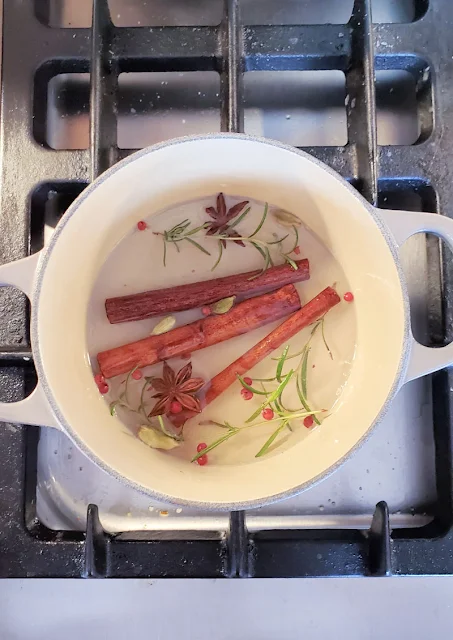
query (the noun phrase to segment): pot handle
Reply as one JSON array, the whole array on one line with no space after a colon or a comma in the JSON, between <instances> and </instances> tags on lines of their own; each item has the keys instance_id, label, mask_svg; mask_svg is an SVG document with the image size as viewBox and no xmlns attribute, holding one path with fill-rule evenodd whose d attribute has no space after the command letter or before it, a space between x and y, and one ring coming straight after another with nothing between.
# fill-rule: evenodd
<instances>
[{"instance_id":1,"label":"pot handle","mask_svg":"<svg viewBox=\"0 0 453 640\"><path fill-rule=\"evenodd\" d=\"M39 380L36 387L28 397L21 401L8 403L0 402L0 421L5 422L61 428L48 403ZM26 258L0 266L0 287L7 286L13 286L21 290L30 298L37 266L41 251Z\"/></svg>"},{"instance_id":2,"label":"pot handle","mask_svg":"<svg viewBox=\"0 0 453 640\"><path fill-rule=\"evenodd\" d=\"M379 213L391 231L399 247L412 235L422 232L429 232L444 240L453 252L453 219L439 214L390 210L379 210ZM420 344L412 337L411 353L404 383L453 365L453 343L443 347L432 348Z\"/></svg>"}]
</instances>

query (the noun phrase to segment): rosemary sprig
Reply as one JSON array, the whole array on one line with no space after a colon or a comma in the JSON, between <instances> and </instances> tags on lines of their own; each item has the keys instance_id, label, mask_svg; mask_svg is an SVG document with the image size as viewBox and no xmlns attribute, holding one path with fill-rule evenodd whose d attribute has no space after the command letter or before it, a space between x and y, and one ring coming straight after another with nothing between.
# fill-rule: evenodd
<instances>
[{"instance_id":1,"label":"rosemary sprig","mask_svg":"<svg viewBox=\"0 0 453 640\"><path fill-rule=\"evenodd\" d=\"M276 378L278 382L281 382L281 379L283 367L289 350L289 345L287 345L284 350L278 362L277 368L276 371Z\"/></svg>"},{"instance_id":2,"label":"rosemary sprig","mask_svg":"<svg viewBox=\"0 0 453 640\"><path fill-rule=\"evenodd\" d=\"M289 412L282 412L277 418L273 418L270 420L263 420L250 424L245 424L240 427L235 427L226 421L223 423L218 422L211 419L204 421L200 421L199 425L212 425L231 430L243 431L247 429L279 422L282 418L293 419L304 417L308 415L323 413L325 410L320 410L307 412L300 410L301 411ZM206 449L202 450L206 452Z\"/></svg>"},{"instance_id":3,"label":"rosemary sprig","mask_svg":"<svg viewBox=\"0 0 453 640\"><path fill-rule=\"evenodd\" d=\"M294 270L297 270L298 268L296 261L292 258L291 258L290 254L294 252L298 246L299 240L299 235L297 227L293 225L294 239L294 243L292 247L289 251L285 252L282 249L282 242L290 236L287 234L281 238L277 238L277 239L267 244L271 245L280 245L280 253L286 262L291 265Z\"/></svg>"},{"instance_id":4,"label":"rosemary sprig","mask_svg":"<svg viewBox=\"0 0 453 640\"><path fill-rule=\"evenodd\" d=\"M125 380L123 381L124 387L117 400L111 402L109 406L110 413L113 417L116 414L117 408L123 408L137 416L142 423L145 422L147 426L161 432L165 435L177 441L182 441L182 432L180 435L170 432L166 427L162 415L157 416L158 424L149 418L146 407L145 393L153 379L153 376L145 376L141 390L139 403L136 408L132 405L128 396L129 386L132 374L140 367L135 365L128 373Z\"/></svg>"},{"instance_id":5,"label":"rosemary sprig","mask_svg":"<svg viewBox=\"0 0 453 640\"><path fill-rule=\"evenodd\" d=\"M223 436L214 441L204 449L199 452L192 458L191 462L195 462L200 457L204 454L208 453L239 433L250 428L260 427L260 426L282 421L289 423L290 420L298 418L303 418L309 415L313 415L320 412L294 412L286 414L285 413L278 417L271 420L264 420L250 424L246 424L241 427L235 427L226 422L222 424L215 421L209 420L208 422L213 425L228 429L228 432ZM286 423L285 427L289 425Z\"/></svg>"},{"instance_id":6,"label":"rosemary sprig","mask_svg":"<svg viewBox=\"0 0 453 640\"><path fill-rule=\"evenodd\" d=\"M293 230L295 234L295 237L294 244L290 251L286 253L291 253L295 251L299 243L299 235L298 230L296 226L293 226Z\"/></svg>"},{"instance_id":7,"label":"rosemary sprig","mask_svg":"<svg viewBox=\"0 0 453 640\"><path fill-rule=\"evenodd\" d=\"M259 239L257 235L263 227L268 216L269 204L265 203L263 214L258 224L251 234L247 236L242 236L231 232L249 213L252 207L248 207L245 211L228 225L223 227L222 233L216 233L211 235L203 234L200 238L213 240L218 242L219 252L211 271L215 270L220 262L226 242L242 242L251 246L259 252L264 262L262 270L250 279L256 278L267 269L274 265L270 251L271 246L279 244L281 248L283 242L289 237L288 233L281 237L269 242ZM162 233L154 232L163 237L163 265L167 265L167 245L172 244L179 253L180 249L179 243L186 241L203 253L210 256L211 254L205 247L194 239L211 226L209 221L190 229L190 220L186 219ZM294 247L288 252L280 251L282 258L291 265L293 269L297 269L297 264L289 255L298 244L298 231L294 225L295 240Z\"/></svg>"},{"instance_id":8,"label":"rosemary sprig","mask_svg":"<svg viewBox=\"0 0 453 640\"><path fill-rule=\"evenodd\" d=\"M212 425L217 426L224 429L228 429L232 428L229 424L229 423L225 421L224 423L223 423L210 419L206 420L199 421L199 425L205 426L208 425Z\"/></svg>"},{"instance_id":9,"label":"rosemary sprig","mask_svg":"<svg viewBox=\"0 0 453 640\"><path fill-rule=\"evenodd\" d=\"M257 458L262 456L266 454L272 444L281 432L287 427L288 421L283 419L281 425L275 430L262 447L255 456Z\"/></svg>"},{"instance_id":10,"label":"rosemary sprig","mask_svg":"<svg viewBox=\"0 0 453 640\"><path fill-rule=\"evenodd\" d=\"M128 391L130 379L133 373L137 370L138 370L139 366L138 365L134 367L129 371L125 380L125 385L124 390L122 395L124 398L126 402L126 404L129 404Z\"/></svg>"},{"instance_id":11,"label":"rosemary sprig","mask_svg":"<svg viewBox=\"0 0 453 640\"><path fill-rule=\"evenodd\" d=\"M191 238L187 236L186 235L184 239L186 240L201 251L202 252L209 256L211 256L211 253L208 251L197 242Z\"/></svg>"},{"instance_id":12,"label":"rosemary sprig","mask_svg":"<svg viewBox=\"0 0 453 640\"><path fill-rule=\"evenodd\" d=\"M268 267L272 263L272 259L268 247L264 249L258 244L255 242L251 242L251 244L260 254L264 260L264 265L261 271L256 274L257 275L252 276L249 280L253 280L262 274Z\"/></svg>"},{"instance_id":13,"label":"rosemary sprig","mask_svg":"<svg viewBox=\"0 0 453 640\"><path fill-rule=\"evenodd\" d=\"M252 422L267 406L272 404L275 400L280 398L285 387L286 387L294 373L294 370L291 370L279 385L276 390L270 393L265 402L263 402L260 406L246 421L246 423Z\"/></svg>"},{"instance_id":14,"label":"rosemary sprig","mask_svg":"<svg viewBox=\"0 0 453 640\"><path fill-rule=\"evenodd\" d=\"M285 252L281 251L281 254L285 261L291 265L294 270L297 270L297 265L295 261L290 257L290 254L294 252L298 245L299 241L299 235L297 227L293 225L293 229L295 236L293 247L287 252Z\"/></svg>"},{"instance_id":15,"label":"rosemary sprig","mask_svg":"<svg viewBox=\"0 0 453 640\"><path fill-rule=\"evenodd\" d=\"M240 223L246 216L249 212L250 212L251 208L250 206L246 208L244 212L229 225L228 228L230 230L232 229Z\"/></svg>"},{"instance_id":16,"label":"rosemary sprig","mask_svg":"<svg viewBox=\"0 0 453 640\"><path fill-rule=\"evenodd\" d=\"M296 379L296 387L299 398L300 401L303 407L309 412L310 408L302 391L300 378L299 374Z\"/></svg>"},{"instance_id":17,"label":"rosemary sprig","mask_svg":"<svg viewBox=\"0 0 453 640\"><path fill-rule=\"evenodd\" d=\"M223 436L213 442L205 448L199 452L192 458L191 462L194 462L203 455L208 453L214 449L228 440L239 432L239 429L235 428L230 428L226 435Z\"/></svg>"},{"instance_id":18,"label":"rosemary sprig","mask_svg":"<svg viewBox=\"0 0 453 640\"><path fill-rule=\"evenodd\" d=\"M305 399L307 398L307 376L308 358L310 350L310 346L307 346L303 355L301 362L301 387L302 393Z\"/></svg>"},{"instance_id":19,"label":"rosemary sprig","mask_svg":"<svg viewBox=\"0 0 453 640\"><path fill-rule=\"evenodd\" d=\"M215 269L218 265L219 264L222 257L223 251L223 246L221 241L220 240L218 241L219 253L218 257L211 270L212 271L216 270Z\"/></svg>"},{"instance_id":20,"label":"rosemary sprig","mask_svg":"<svg viewBox=\"0 0 453 640\"><path fill-rule=\"evenodd\" d=\"M202 223L204 224L200 225L197 227L186 233L184 237L190 236L195 234L202 230L206 229L206 227L207 223Z\"/></svg>"},{"instance_id":21,"label":"rosemary sprig","mask_svg":"<svg viewBox=\"0 0 453 640\"><path fill-rule=\"evenodd\" d=\"M304 354L312 339L320 325L323 321L324 319L324 315L322 318L316 321L315 322L313 327L310 333L310 335L309 339L302 349L300 351L293 354L287 355L286 360L288 360L293 359ZM280 358L271 358L275 361L279 361ZM330 349L327 350L330 351Z\"/></svg>"},{"instance_id":22,"label":"rosemary sprig","mask_svg":"<svg viewBox=\"0 0 453 640\"><path fill-rule=\"evenodd\" d=\"M171 432L166 428L164 420L162 415L158 415L157 418L160 430L167 436L179 442L183 442L183 434L182 430L179 435Z\"/></svg>"},{"instance_id":23,"label":"rosemary sprig","mask_svg":"<svg viewBox=\"0 0 453 640\"><path fill-rule=\"evenodd\" d=\"M163 266L166 267L167 248L167 242L165 239L165 237L163 237Z\"/></svg>"},{"instance_id":24,"label":"rosemary sprig","mask_svg":"<svg viewBox=\"0 0 453 640\"><path fill-rule=\"evenodd\" d=\"M287 234L281 238L278 238L278 237L277 234L274 234L274 238L275 236L277 239L273 241L268 242L269 245L274 245L282 243L283 241L289 237L289 233Z\"/></svg>"},{"instance_id":25,"label":"rosemary sprig","mask_svg":"<svg viewBox=\"0 0 453 640\"><path fill-rule=\"evenodd\" d=\"M298 378L298 382L296 382L296 386L298 391L299 398L303 407L307 410L311 409L307 399L307 378L308 358L310 350L309 341L306 346L304 354L303 354L299 368ZM314 420L317 425L321 425L319 419L314 415Z\"/></svg>"},{"instance_id":26,"label":"rosemary sprig","mask_svg":"<svg viewBox=\"0 0 453 640\"><path fill-rule=\"evenodd\" d=\"M293 270L297 270L298 268L297 264L290 256L286 254L281 254L284 256L285 260L293 269Z\"/></svg>"},{"instance_id":27,"label":"rosemary sprig","mask_svg":"<svg viewBox=\"0 0 453 640\"><path fill-rule=\"evenodd\" d=\"M125 404L120 401L121 400L115 400L117 401L112 401L109 406L110 415L113 416L117 413L116 412L117 407L122 407L128 409L130 408Z\"/></svg>"},{"instance_id":28,"label":"rosemary sprig","mask_svg":"<svg viewBox=\"0 0 453 640\"><path fill-rule=\"evenodd\" d=\"M275 400L274 403L277 412L280 417L284 417L285 411L287 416L288 415L292 413L293 413L283 405L282 398L280 397L281 398ZM290 431L293 431L290 420L289 422L288 420L287 425L287 426ZM294 419L294 414L293 417Z\"/></svg>"},{"instance_id":29,"label":"rosemary sprig","mask_svg":"<svg viewBox=\"0 0 453 640\"><path fill-rule=\"evenodd\" d=\"M149 384L153 377L145 377L142 389L141 391L139 404L136 409L132 407L128 395L130 381L132 374L140 367L136 366L128 372L125 380L123 381L124 387L117 400L110 403L109 407L111 415L115 415L117 407L122 407L133 413L139 414L139 415L144 417L147 422L149 422L145 407L146 405L144 397L147 385Z\"/></svg>"},{"instance_id":30,"label":"rosemary sprig","mask_svg":"<svg viewBox=\"0 0 453 640\"><path fill-rule=\"evenodd\" d=\"M270 243L262 240L258 240L257 238L251 239L251 236L239 236L229 237L223 234L218 235L206 236L209 238L218 239L218 238L222 239L226 241L230 241L234 242L240 240L244 242L248 242L254 245L258 245L262 247L264 251L267 249Z\"/></svg>"},{"instance_id":31,"label":"rosemary sprig","mask_svg":"<svg viewBox=\"0 0 453 640\"><path fill-rule=\"evenodd\" d=\"M161 235L163 239L163 265L166 266L167 256L167 244L172 243L179 254L180 250L178 243L184 241L188 242L207 255L211 255L209 251L203 247L191 237L203 230L206 229L209 223L204 223L190 230L191 223L189 219L186 219L177 224L169 230L164 231L163 233L155 232L155 235Z\"/></svg>"},{"instance_id":32,"label":"rosemary sprig","mask_svg":"<svg viewBox=\"0 0 453 640\"><path fill-rule=\"evenodd\" d=\"M329 347L329 346L325 337L325 327L324 316L321 320L321 326L322 338L326 349L330 356L331 360L335 359L334 358L332 352Z\"/></svg>"},{"instance_id":33,"label":"rosemary sprig","mask_svg":"<svg viewBox=\"0 0 453 640\"><path fill-rule=\"evenodd\" d=\"M138 413L141 413L147 422L149 421L148 416L146 410L145 400L144 396L148 385L149 385L152 380L152 377L145 377L145 380L142 389L140 397L140 403L137 410Z\"/></svg>"},{"instance_id":34,"label":"rosemary sprig","mask_svg":"<svg viewBox=\"0 0 453 640\"><path fill-rule=\"evenodd\" d=\"M264 208L263 216L262 217L258 225L254 231L248 237L249 239L255 236L261 229L266 219L268 212L268 204L266 201Z\"/></svg>"},{"instance_id":35,"label":"rosemary sprig","mask_svg":"<svg viewBox=\"0 0 453 640\"><path fill-rule=\"evenodd\" d=\"M236 374L238 379L243 387L248 390L258 395L263 395L267 396L269 393L264 390L265 391L261 391L250 385L246 383L243 377L238 374Z\"/></svg>"},{"instance_id":36,"label":"rosemary sprig","mask_svg":"<svg viewBox=\"0 0 453 640\"><path fill-rule=\"evenodd\" d=\"M319 327L321 327L321 331L324 344L332 360L333 360L333 355L326 340L324 331L325 317L324 315L321 319L316 322L310 334L309 339L301 351L287 356L285 360L288 360L302 355L299 365L296 370L297 371L296 380L296 388L301 404L308 411L312 410L307 399L307 374L309 353L311 348L310 343ZM314 415L314 420L317 425L321 424L318 418Z\"/></svg>"},{"instance_id":37,"label":"rosemary sprig","mask_svg":"<svg viewBox=\"0 0 453 640\"><path fill-rule=\"evenodd\" d=\"M259 379L255 378L254 382L261 382L262 390L258 389L253 385L247 383L242 375L237 374L237 378L242 387L259 396L265 396L265 399L246 421L242 427L234 427L226 422L222 423L210 420L207 422L228 430L227 434L216 440L205 449L195 455L192 461L196 461L200 456L216 448L245 429L260 426L264 424L279 423L277 427L260 449L255 457L261 457L267 453L280 434L287 428L292 431L291 421L311 415L316 424L321 424L317 415L325 410L313 410L307 400L307 379L309 355L311 350L311 343L319 327L321 327L324 344L329 354L333 357L323 334L325 315L312 326L309 338L301 351L294 354L288 355L289 345L285 347L279 358L272 358L277 361L276 370L276 375L272 378ZM294 410L287 409L282 398L284 390L293 378L301 407ZM267 407L271 407L277 417L267 420L256 421L257 416ZM287 373L283 373L283 368L287 360L297 357L301 356L298 366ZM263 382L277 383L277 388L271 391L265 389Z\"/></svg>"}]
</instances>

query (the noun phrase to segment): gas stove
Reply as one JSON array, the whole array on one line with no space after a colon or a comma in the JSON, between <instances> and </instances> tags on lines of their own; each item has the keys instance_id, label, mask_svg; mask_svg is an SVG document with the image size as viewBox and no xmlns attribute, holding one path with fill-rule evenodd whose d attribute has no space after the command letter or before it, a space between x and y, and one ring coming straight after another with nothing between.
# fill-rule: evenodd
<instances>
[{"instance_id":1,"label":"gas stove","mask_svg":"<svg viewBox=\"0 0 453 640\"><path fill-rule=\"evenodd\" d=\"M63 212L88 184L111 164L144 146L176 136L219 131L241 131L280 140L308 151L343 175L372 203L389 209L412 209L453 215L453 183L449 169L453 145L453 46L450 41L453 7L448 0L319 0L224 0L193 2L101 0L3 2L3 55L2 60L0 261L7 262L42 249ZM245 513L211 513L159 503L118 483L94 465L58 430L1 424L0 499L0 577L282 577L411 574L453 574L451 418L450 403L453 381L445 370L404 386L387 416L364 445L332 476L295 498ZM441 346L450 341L453 316L453 262L436 237L417 235L403 246L403 259L412 305L412 330L422 344ZM7 288L0 291L0 400L18 400L31 391L36 380L28 332L28 305L21 293Z\"/></svg>"}]
</instances>

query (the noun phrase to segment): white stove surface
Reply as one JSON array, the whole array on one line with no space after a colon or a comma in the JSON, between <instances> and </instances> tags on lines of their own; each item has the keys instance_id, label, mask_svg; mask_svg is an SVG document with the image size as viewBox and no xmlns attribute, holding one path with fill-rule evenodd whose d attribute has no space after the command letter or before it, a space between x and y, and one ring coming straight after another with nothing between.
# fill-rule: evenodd
<instances>
[{"instance_id":1,"label":"white stove surface","mask_svg":"<svg viewBox=\"0 0 453 640\"><path fill-rule=\"evenodd\" d=\"M341 579L205 580L44 580L1 580L0 596L4 609L0 618L0 635L3 640L121 640L127 638L152 638L158 640L295 640L302 637L307 640L383 640L399 640L403 637L412 640L423 640L430 637L451 637L453 578L449 577L414 578Z\"/></svg>"}]
</instances>

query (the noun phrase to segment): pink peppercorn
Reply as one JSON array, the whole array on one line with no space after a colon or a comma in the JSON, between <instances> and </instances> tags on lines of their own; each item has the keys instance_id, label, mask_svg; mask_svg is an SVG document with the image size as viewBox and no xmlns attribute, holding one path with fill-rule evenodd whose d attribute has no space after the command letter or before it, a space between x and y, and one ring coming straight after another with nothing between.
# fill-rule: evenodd
<instances>
[{"instance_id":1,"label":"pink peppercorn","mask_svg":"<svg viewBox=\"0 0 453 640\"><path fill-rule=\"evenodd\" d=\"M173 414L177 414L182 412L183 408L181 403L177 401L172 401L170 407L170 412Z\"/></svg>"},{"instance_id":2,"label":"pink peppercorn","mask_svg":"<svg viewBox=\"0 0 453 640\"><path fill-rule=\"evenodd\" d=\"M101 384L105 383L105 377L100 373L99 373L94 376L94 379L97 386L100 386Z\"/></svg>"},{"instance_id":3,"label":"pink peppercorn","mask_svg":"<svg viewBox=\"0 0 453 640\"><path fill-rule=\"evenodd\" d=\"M241 389L241 393L242 397L246 400L249 400L253 398L253 392L248 389L244 388Z\"/></svg>"}]
</instances>

